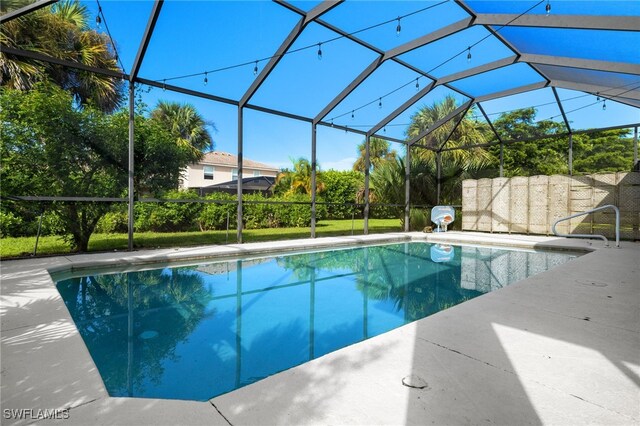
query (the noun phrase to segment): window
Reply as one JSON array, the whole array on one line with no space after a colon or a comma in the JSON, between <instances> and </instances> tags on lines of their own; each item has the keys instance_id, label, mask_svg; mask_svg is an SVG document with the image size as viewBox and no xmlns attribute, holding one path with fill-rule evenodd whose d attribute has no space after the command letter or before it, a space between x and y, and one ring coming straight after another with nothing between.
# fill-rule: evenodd
<instances>
[{"instance_id":1,"label":"window","mask_svg":"<svg viewBox=\"0 0 640 426\"><path fill-rule=\"evenodd\" d=\"M256 170L253 172L253 176L256 177L262 176L261 175L261 174L259 170Z\"/></svg>"},{"instance_id":2,"label":"window","mask_svg":"<svg viewBox=\"0 0 640 426\"><path fill-rule=\"evenodd\" d=\"M232 169L232 180L237 180L238 178L238 169Z\"/></svg>"},{"instance_id":3,"label":"window","mask_svg":"<svg viewBox=\"0 0 640 426\"><path fill-rule=\"evenodd\" d=\"M209 166L205 165L203 168L204 174L204 179L207 180L213 180L214 178L215 167L213 166Z\"/></svg>"}]
</instances>

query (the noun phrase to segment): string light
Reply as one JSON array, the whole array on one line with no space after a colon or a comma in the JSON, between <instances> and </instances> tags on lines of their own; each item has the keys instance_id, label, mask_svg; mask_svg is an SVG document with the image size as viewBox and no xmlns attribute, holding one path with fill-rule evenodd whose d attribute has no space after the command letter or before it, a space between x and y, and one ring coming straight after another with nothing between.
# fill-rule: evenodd
<instances>
[{"instance_id":1,"label":"string light","mask_svg":"<svg viewBox=\"0 0 640 426\"><path fill-rule=\"evenodd\" d=\"M379 100L378 107L381 108L382 108L382 101L380 97Z\"/></svg>"},{"instance_id":2,"label":"string light","mask_svg":"<svg viewBox=\"0 0 640 426\"><path fill-rule=\"evenodd\" d=\"M322 43L318 43L318 47L317 56L318 60L322 60L323 55L322 48L321 50Z\"/></svg>"},{"instance_id":3,"label":"string light","mask_svg":"<svg viewBox=\"0 0 640 426\"><path fill-rule=\"evenodd\" d=\"M258 71L258 62L256 59L253 71L254 76L257 75Z\"/></svg>"},{"instance_id":4,"label":"string light","mask_svg":"<svg viewBox=\"0 0 640 426\"><path fill-rule=\"evenodd\" d=\"M102 24L102 19L100 15L101 15L102 11L101 7L99 5L98 9L98 13L96 17L96 27L99 28L100 28L101 22Z\"/></svg>"},{"instance_id":5,"label":"string light","mask_svg":"<svg viewBox=\"0 0 640 426\"><path fill-rule=\"evenodd\" d=\"M603 100L602 110L606 110L606 100L607 99Z\"/></svg>"},{"instance_id":6,"label":"string light","mask_svg":"<svg viewBox=\"0 0 640 426\"><path fill-rule=\"evenodd\" d=\"M472 57L471 52L471 48L470 46L468 47L467 62L470 62Z\"/></svg>"},{"instance_id":7,"label":"string light","mask_svg":"<svg viewBox=\"0 0 640 426\"><path fill-rule=\"evenodd\" d=\"M596 93L597 97L596 101L599 102L600 100L599 92Z\"/></svg>"},{"instance_id":8,"label":"string light","mask_svg":"<svg viewBox=\"0 0 640 426\"><path fill-rule=\"evenodd\" d=\"M208 79L207 74L209 73L205 72L204 83L205 87L208 83Z\"/></svg>"},{"instance_id":9,"label":"string light","mask_svg":"<svg viewBox=\"0 0 640 426\"><path fill-rule=\"evenodd\" d=\"M166 80L167 79L163 80L162 89L164 91L166 91Z\"/></svg>"},{"instance_id":10,"label":"string light","mask_svg":"<svg viewBox=\"0 0 640 426\"><path fill-rule=\"evenodd\" d=\"M420 87L419 82L419 78L416 78L416 83L415 85L416 91L419 91Z\"/></svg>"},{"instance_id":11,"label":"string light","mask_svg":"<svg viewBox=\"0 0 640 426\"><path fill-rule=\"evenodd\" d=\"M386 126L383 127L383 132L386 133Z\"/></svg>"},{"instance_id":12,"label":"string light","mask_svg":"<svg viewBox=\"0 0 640 426\"><path fill-rule=\"evenodd\" d=\"M400 36L401 30L401 19L399 16L397 19L396 36Z\"/></svg>"},{"instance_id":13,"label":"string light","mask_svg":"<svg viewBox=\"0 0 640 426\"><path fill-rule=\"evenodd\" d=\"M354 114L354 110L352 110L351 117L352 121L354 119L355 115Z\"/></svg>"},{"instance_id":14,"label":"string light","mask_svg":"<svg viewBox=\"0 0 640 426\"><path fill-rule=\"evenodd\" d=\"M551 6L549 0L547 0L547 3L545 8L546 12L547 17L550 14L551 10Z\"/></svg>"}]
</instances>

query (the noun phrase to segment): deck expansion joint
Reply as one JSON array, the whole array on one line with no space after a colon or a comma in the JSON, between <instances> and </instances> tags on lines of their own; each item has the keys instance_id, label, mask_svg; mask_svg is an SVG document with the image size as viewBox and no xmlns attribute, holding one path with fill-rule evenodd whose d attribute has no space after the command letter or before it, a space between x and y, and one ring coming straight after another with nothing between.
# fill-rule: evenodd
<instances>
[{"instance_id":1,"label":"deck expansion joint","mask_svg":"<svg viewBox=\"0 0 640 426\"><path fill-rule=\"evenodd\" d=\"M230 426L234 426L233 425L229 420L218 408L210 399L210 403L215 409L224 419Z\"/></svg>"}]
</instances>

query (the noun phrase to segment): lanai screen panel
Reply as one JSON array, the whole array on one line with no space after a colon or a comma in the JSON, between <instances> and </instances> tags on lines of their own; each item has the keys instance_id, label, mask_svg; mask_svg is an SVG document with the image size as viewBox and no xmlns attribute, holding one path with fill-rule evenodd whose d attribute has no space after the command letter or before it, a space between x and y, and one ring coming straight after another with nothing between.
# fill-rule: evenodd
<instances>
[{"instance_id":1,"label":"lanai screen panel","mask_svg":"<svg viewBox=\"0 0 640 426\"><path fill-rule=\"evenodd\" d=\"M369 50L315 23L310 23L289 50L289 52L297 52L285 55L252 100L253 103L291 113L314 117L378 55ZM321 60L318 56L318 50L322 51Z\"/></svg>"},{"instance_id":2,"label":"lanai screen panel","mask_svg":"<svg viewBox=\"0 0 640 426\"><path fill-rule=\"evenodd\" d=\"M417 92L415 86L417 78L420 88L420 80L424 86L431 81L408 68L391 61L386 61L325 117L323 121L359 128L364 131L368 130L388 115Z\"/></svg>"},{"instance_id":3,"label":"lanai screen panel","mask_svg":"<svg viewBox=\"0 0 640 426\"><path fill-rule=\"evenodd\" d=\"M92 28L99 32L107 34L107 26L116 44L117 53L126 73L131 70L143 36L145 28L154 3L147 1L111 1L101 2L102 14L105 17L99 25L94 18L98 15L98 7L96 1L87 0L79 2L84 6L86 6L90 17L89 23Z\"/></svg>"},{"instance_id":4,"label":"lanai screen panel","mask_svg":"<svg viewBox=\"0 0 640 426\"><path fill-rule=\"evenodd\" d=\"M475 97L496 93L532 84L544 82L545 80L527 64L519 63L456 81L451 84L454 88L459 89Z\"/></svg>"},{"instance_id":5,"label":"lanai screen panel","mask_svg":"<svg viewBox=\"0 0 640 426\"><path fill-rule=\"evenodd\" d=\"M490 34L484 27L474 26L402 55L402 59L437 77L441 77L485 64L514 55L512 51ZM471 52L471 59L467 57Z\"/></svg>"},{"instance_id":6,"label":"lanai screen panel","mask_svg":"<svg viewBox=\"0 0 640 426\"><path fill-rule=\"evenodd\" d=\"M353 34L360 39L382 50L388 50L432 32L462 19L468 18L468 14L453 2L440 0L436 1L346 1L326 14L322 19L341 28L347 32ZM400 33L396 30L400 23ZM398 23L397 17L402 17Z\"/></svg>"},{"instance_id":7,"label":"lanai screen panel","mask_svg":"<svg viewBox=\"0 0 640 426\"><path fill-rule=\"evenodd\" d=\"M170 1L164 3L140 72L141 76L162 83L166 78L166 83L236 100L240 99L255 79L254 67L261 71L299 19L298 15L271 2L240 2L196 1L178 2Z\"/></svg>"},{"instance_id":8,"label":"lanai screen panel","mask_svg":"<svg viewBox=\"0 0 640 426\"><path fill-rule=\"evenodd\" d=\"M558 93L573 130L580 130L631 124L640 123L640 112L637 108L619 103L602 97L598 101L598 96L572 90L558 89Z\"/></svg>"}]
</instances>

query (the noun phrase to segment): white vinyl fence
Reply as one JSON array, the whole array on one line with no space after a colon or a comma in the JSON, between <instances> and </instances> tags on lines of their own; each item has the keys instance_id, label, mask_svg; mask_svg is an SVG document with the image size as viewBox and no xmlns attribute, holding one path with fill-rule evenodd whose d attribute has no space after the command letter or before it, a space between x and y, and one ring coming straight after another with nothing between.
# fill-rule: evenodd
<instances>
[{"instance_id":1,"label":"white vinyl fence","mask_svg":"<svg viewBox=\"0 0 640 426\"><path fill-rule=\"evenodd\" d=\"M552 234L551 228L554 222L561 218L607 204L619 206L621 213L621 238L635 240L640 239L640 172L619 172L581 176L573 176L560 175L464 180L462 191L462 229L472 231L519 233L526 234ZM560 223L557 228L559 233L571 233L600 234L611 238L615 236L615 214L612 210L594 213Z\"/></svg>"}]
</instances>

